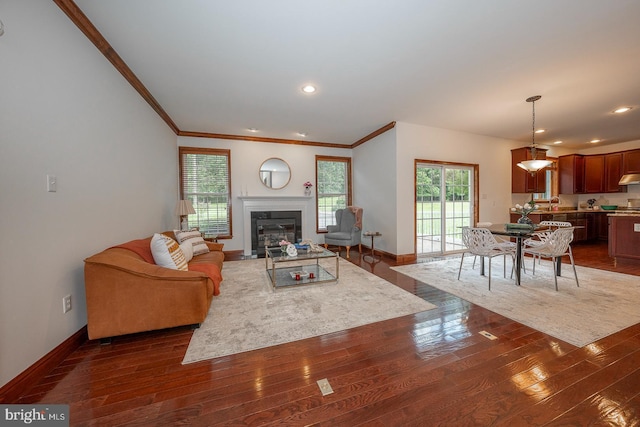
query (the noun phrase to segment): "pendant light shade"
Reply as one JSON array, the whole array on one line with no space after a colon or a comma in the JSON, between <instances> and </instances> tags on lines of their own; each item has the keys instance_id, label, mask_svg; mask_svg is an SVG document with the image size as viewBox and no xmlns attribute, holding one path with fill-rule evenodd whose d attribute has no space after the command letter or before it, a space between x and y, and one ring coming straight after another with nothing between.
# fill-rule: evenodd
<instances>
[{"instance_id":1,"label":"pendant light shade","mask_svg":"<svg viewBox=\"0 0 640 427\"><path fill-rule=\"evenodd\" d=\"M522 161L516 165L531 173L532 175L541 169L542 169L551 165L552 161L540 159L541 160L537 159L537 151L535 141L535 101L541 99L541 95L536 95L538 96L533 96L526 99L526 102L532 102L532 144L530 150L531 155L531 159Z\"/></svg>"}]
</instances>

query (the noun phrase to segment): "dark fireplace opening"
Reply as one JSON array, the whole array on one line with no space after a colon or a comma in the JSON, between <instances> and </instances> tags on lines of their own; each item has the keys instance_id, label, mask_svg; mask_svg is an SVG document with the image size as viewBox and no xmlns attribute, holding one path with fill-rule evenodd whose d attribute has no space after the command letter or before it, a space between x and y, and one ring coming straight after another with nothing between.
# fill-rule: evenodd
<instances>
[{"instance_id":1,"label":"dark fireplace opening","mask_svg":"<svg viewBox=\"0 0 640 427\"><path fill-rule=\"evenodd\" d=\"M252 256L265 257L265 247L278 247L281 240L285 240L294 243L302 238L302 215L301 211L255 211L251 213Z\"/></svg>"}]
</instances>

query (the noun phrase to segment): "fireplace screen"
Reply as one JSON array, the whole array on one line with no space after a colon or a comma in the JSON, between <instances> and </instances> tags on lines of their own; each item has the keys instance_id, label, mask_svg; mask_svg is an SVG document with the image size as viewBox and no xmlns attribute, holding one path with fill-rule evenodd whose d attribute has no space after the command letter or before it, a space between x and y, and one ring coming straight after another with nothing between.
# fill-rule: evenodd
<instances>
[{"instance_id":1,"label":"fireplace screen","mask_svg":"<svg viewBox=\"0 0 640 427\"><path fill-rule=\"evenodd\" d=\"M296 242L296 224L294 218L285 219L258 219L256 222L257 243L258 254L264 253L264 248L278 246L281 240L292 242Z\"/></svg>"}]
</instances>

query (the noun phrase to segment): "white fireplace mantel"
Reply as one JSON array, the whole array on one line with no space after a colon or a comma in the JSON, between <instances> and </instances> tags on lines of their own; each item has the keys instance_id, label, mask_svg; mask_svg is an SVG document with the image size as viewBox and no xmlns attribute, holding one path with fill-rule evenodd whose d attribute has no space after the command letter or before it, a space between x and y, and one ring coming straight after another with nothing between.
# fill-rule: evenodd
<instances>
[{"instance_id":1,"label":"white fireplace mantel","mask_svg":"<svg viewBox=\"0 0 640 427\"><path fill-rule=\"evenodd\" d=\"M301 211L302 221L302 235L303 239L308 238L314 234L313 220L315 216L313 209L313 197L309 196L239 196L243 206L243 250L245 256L251 256L251 213L255 211Z\"/></svg>"}]
</instances>

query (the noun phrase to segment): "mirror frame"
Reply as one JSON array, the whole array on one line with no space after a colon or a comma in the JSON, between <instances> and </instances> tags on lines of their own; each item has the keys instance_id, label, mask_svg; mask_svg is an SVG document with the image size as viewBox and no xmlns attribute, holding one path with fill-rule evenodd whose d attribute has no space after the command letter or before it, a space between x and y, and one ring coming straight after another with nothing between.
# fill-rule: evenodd
<instances>
[{"instance_id":1,"label":"mirror frame","mask_svg":"<svg viewBox=\"0 0 640 427\"><path fill-rule=\"evenodd\" d=\"M274 190L278 190L284 188L289 184L291 177L291 170L289 164L281 158L271 157L262 162L258 171L260 180L266 187ZM269 162L278 164L278 169L266 169L265 166ZM283 174L274 176L274 172Z\"/></svg>"}]
</instances>

